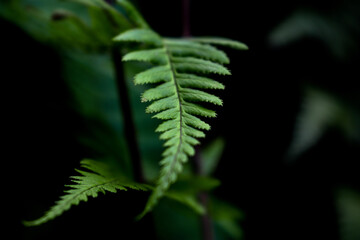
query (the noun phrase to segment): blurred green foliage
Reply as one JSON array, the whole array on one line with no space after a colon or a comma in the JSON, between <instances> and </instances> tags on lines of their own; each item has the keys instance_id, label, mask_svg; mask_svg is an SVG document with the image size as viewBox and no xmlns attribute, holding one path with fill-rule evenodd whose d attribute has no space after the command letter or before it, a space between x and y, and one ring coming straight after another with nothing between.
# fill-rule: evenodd
<instances>
[{"instance_id":1,"label":"blurred green foliage","mask_svg":"<svg viewBox=\"0 0 360 240\"><path fill-rule=\"evenodd\" d=\"M25 0L0 1L0 16L16 25L37 41L52 48L59 54L61 61L62 78L70 92L72 101L69 106L80 116L84 125L82 130L77 133L77 141L86 151L86 156L109 163L116 161L120 171L125 176L131 178L132 168L125 138L123 120L117 89L111 52L113 46L112 38L119 33L144 22L137 16L128 15L129 5L124 1L119 1L119 5L112 6L101 0L69 0L65 1L51 0L45 1ZM168 197L189 206L196 211L190 211L171 200L163 200L159 208L155 210L155 221L160 239L182 239L186 234L186 239L200 239L201 229L199 225L199 217L206 210L198 203L197 194L204 191L210 191L219 185L219 181L208 177L194 177L189 168L167 194ZM159 170L158 162L162 149L162 144L154 130L158 122L145 114L144 104L140 103L140 93L144 91L144 87L140 86L134 87L132 80L135 74L148 66L144 64L125 63L124 68L125 78L128 85L130 100L133 110L144 169L145 176L150 182L155 180ZM226 239L230 236L237 240L240 236L239 217L233 215L234 207L223 202L219 204L222 214L214 210L214 222L217 226L216 234L219 239ZM206 174L213 172L221 156L224 146L223 140L215 140L204 152L203 156L208 160L206 164ZM166 231L161 226L168 223ZM179 228L185 235L179 236ZM218 204L212 201L212 205ZM139 213L134 212L134 216Z\"/></svg>"}]
</instances>

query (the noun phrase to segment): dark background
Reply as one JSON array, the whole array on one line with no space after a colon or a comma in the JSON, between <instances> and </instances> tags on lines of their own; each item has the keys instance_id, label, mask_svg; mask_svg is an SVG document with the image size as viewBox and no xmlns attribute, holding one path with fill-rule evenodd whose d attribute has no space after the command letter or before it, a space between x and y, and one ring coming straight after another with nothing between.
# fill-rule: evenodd
<instances>
[{"instance_id":1,"label":"dark background","mask_svg":"<svg viewBox=\"0 0 360 240\"><path fill-rule=\"evenodd\" d=\"M245 239L339 239L339 219L335 208L334 191L336 187L345 185L360 189L356 164L359 160L359 144L348 141L337 129L330 129L317 144L290 165L283 159L293 136L295 121L301 105L303 85L311 83L338 96L358 95L360 89L354 84L358 79L359 55L343 61L336 60L321 41L310 37L301 39L289 45L275 48L269 45L268 40L270 32L295 10L301 8L310 8L322 13L335 13L343 1L221 1L191 1L191 31L193 35L217 35L239 40L247 44L251 50L244 52L230 51L232 77L226 83L226 92L223 96L224 106L219 112L219 118L215 120L209 138L221 134L228 140L223 157L215 174L223 183L215 193L230 201L244 211L246 217L242 223ZM10 222L17 222L12 234L24 239L39 239L55 233L57 237L87 239L95 236L104 239L122 231L133 234L132 239L145 239L150 236L147 231L139 231L145 223L129 223L123 220L133 215L123 207L136 201L142 207L146 200L143 193L122 194L123 205L118 204L118 195L95 199L74 209L64 217L49 223L47 228L38 227L29 229L22 227L19 219L31 219L38 210L30 208L37 205L32 202L25 202L26 196L35 194L48 199L56 199L61 194L63 186L84 154L84 150L76 143L75 136L83 126L80 117L69 107L70 95L61 78L61 63L55 51L36 42L11 23L1 20L0 25L3 33L1 39L3 93L5 142L3 160L10 163L11 169L2 169L11 175L7 184L11 189L9 193L3 193L13 205ZM138 6L151 26L162 35L178 36L182 34L181 1L139 1ZM95 217L102 220L100 225L92 221ZM119 214L123 217L117 222L113 221ZM43 189L58 188L48 193ZM74 229L62 229L66 225ZM54 168L53 162L61 163Z\"/></svg>"}]
</instances>

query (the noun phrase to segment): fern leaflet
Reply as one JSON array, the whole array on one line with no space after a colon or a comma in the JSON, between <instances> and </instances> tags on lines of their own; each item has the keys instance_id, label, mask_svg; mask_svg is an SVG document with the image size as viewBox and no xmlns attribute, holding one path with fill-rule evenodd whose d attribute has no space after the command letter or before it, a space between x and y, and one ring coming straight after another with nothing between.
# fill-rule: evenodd
<instances>
[{"instance_id":1,"label":"fern leaflet","mask_svg":"<svg viewBox=\"0 0 360 240\"><path fill-rule=\"evenodd\" d=\"M196 37L194 38L188 38L188 40L202 43L206 44L210 44L223 46L233 48L239 50L248 50L248 46L243 43L229 39L225 38L217 37Z\"/></svg>"},{"instance_id":2,"label":"fern leaflet","mask_svg":"<svg viewBox=\"0 0 360 240\"><path fill-rule=\"evenodd\" d=\"M115 37L114 41L146 43L154 47L150 49L134 51L127 54L123 57L123 61L146 61L154 64L155 66L136 75L134 80L135 84L157 84L155 88L150 88L143 93L141 98L142 102L152 102L145 111L149 113L156 113L153 117L164 121L157 127L156 132L161 132L160 139L165 140L165 149L161 163L161 172L155 188L148 201L142 216L151 210L168 189L170 185L176 181L178 174L182 171L183 165L195 152L194 146L200 143L198 139L206 136L203 130L211 130L209 125L198 117L215 117L217 113L198 104L202 102L210 103L221 106L223 100L212 94L208 93L203 89L224 89L224 85L206 76L211 74L230 75L230 71L222 65L230 62L224 52L208 44L215 44L232 47L238 49L248 49L245 45L236 41L221 38L201 38L177 39L163 38L150 29L132 29Z\"/></svg>"},{"instance_id":3,"label":"fern leaflet","mask_svg":"<svg viewBox=\"0 0 360 240\"><path fill-rule=\"evenodd\" d=\"M125 191L128 189L141 190L146 191L150 189L147 185L131 182L119 177L119 175L112 172L107 164L92 160L84 160L80 162L82 167L93 172L77 170L81 175L72 177L72 181L76 184L66 185L72 189L70 189L65 191L66 194L62 196L60 200L52 207L40 218L32 221L24 221L24 225L29 226L36 226L49 221L60 215L64 212L70 209L72 205L78 205L82 201L87 202L89 197L97 198L99 192L105 193L106 191L116 193L118 189Z\"/></svg>"}]
</instances>

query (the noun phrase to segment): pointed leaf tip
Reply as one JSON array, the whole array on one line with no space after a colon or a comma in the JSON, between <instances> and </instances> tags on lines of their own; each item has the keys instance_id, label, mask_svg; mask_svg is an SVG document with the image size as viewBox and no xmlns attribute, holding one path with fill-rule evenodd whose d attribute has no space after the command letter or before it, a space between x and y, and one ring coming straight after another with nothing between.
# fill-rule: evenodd
<instances>
[{"instance_id":1,"label":"pointed leaf tip","mask_svg":"<svg viewBox=\"0 0 360 240\"><path fill-rule=\"evenodd\" d=\"M153 31L149 29L132 29L127 31L126 31L118 35L113 38L113 41L134 42L140 42L157 45L162 45L162 39L158 34Z\"/></svg>"}]
</instances>

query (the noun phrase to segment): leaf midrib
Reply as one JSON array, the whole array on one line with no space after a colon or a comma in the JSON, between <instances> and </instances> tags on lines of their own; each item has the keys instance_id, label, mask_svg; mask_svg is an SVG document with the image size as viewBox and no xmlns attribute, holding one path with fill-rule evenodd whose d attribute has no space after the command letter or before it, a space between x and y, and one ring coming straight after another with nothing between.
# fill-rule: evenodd
<instances>
[{"instance_id":1,"label":"leaf midrib","mask_svg":"<svg viewBox=\"0 0 360 240\"><path fill-rule=\"evenodd\" d=\"M182 100L180 94L180 87L177 81L176 75L176 71L172 62L171 57L172 56L167 45L165 40L163 40L163 44L171 71L172 79L174 83L176 96L178 100L179 106L179 120L180 124L179 129L180 134L179 137L179 143L175 154L173 160L171 164L170 171L168 171L165 177L166 182L168 182L169 177L172 172L172 168L173 169L180 153L183 139L183 113Z\"/></svg>"}]
</instances>

